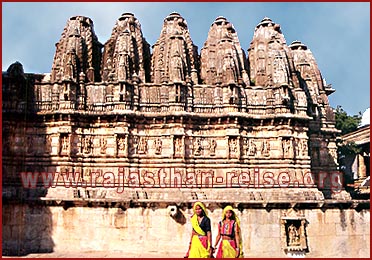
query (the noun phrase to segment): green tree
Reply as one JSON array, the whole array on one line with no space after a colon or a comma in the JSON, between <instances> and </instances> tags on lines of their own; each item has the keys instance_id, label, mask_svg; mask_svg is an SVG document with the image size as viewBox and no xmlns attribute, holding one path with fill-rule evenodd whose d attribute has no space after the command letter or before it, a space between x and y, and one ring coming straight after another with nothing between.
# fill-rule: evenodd
<instances>
[{"instance_id":1,"label":"green tree","mask_svg":"<svg viewBox=\"0 0 372 260\"><path fill-rule=\"evenodd\" d=\"M341 106L337 106L335 112L336 128L340 130L342 135L355 131L361 123L362 115L360 111L358 115L356 115L350 116L345 112ZM350 143L340 143L338 146L338 152L339 156L338 157L339 163L340 165L344 165L344 163L343 159L348 155L353 155L358 154L361 150L361 148L353 142L348 142Z\"/></svg>"},{"instance_id":2,"label":"green tree","mask_svg":"<svg viewBox=\"0 0 372 260\"><path fill-rule=\"evenodd\" d=\"M356 130L360 124L361 122L362 117L362 113L360 112L356 115L351 116L346 113L341 106L337 106L335 112L336 128L340 130L342 135L349 133Z\"/></svg>"}]
</instances>

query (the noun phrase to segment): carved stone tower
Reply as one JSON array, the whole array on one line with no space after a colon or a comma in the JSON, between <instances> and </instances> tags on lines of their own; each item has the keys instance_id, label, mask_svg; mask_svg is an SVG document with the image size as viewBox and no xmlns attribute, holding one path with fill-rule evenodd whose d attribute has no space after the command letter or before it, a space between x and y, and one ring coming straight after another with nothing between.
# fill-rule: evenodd
<instances>
[{"instance_id":1,"label":"carved stone tower","mask_svg":"<svg viewBox=\"0 0 372 260\"><path fill-rule=\"evenodd\" d=\"M102 62L102 80L110 85L106 90L106 101L111 102L116 102L122 104L126 107L133 107L137 110L139 99L139 92L138 83L145 83L149 78L149 74L145 71L148 71L150 59L150 51L149 46L142 34L140 22L130 13L124 13L117 21L112 31L110 39L105 43Z\"/></svg>"},{"instance_id":2,"label":"carved stone tower","mask_svg":"<svg viewBox=\"0 0 372 260\"><path fill-rule=\"evenodd\" d=\"M244 106L246 102L244 87L250 84L246 68L246 58L242 49L236 32L232 24L223 17L217 17L210 28L207 39L201 51L201 68L200 75L202 83L208 85L217 85L217 88L222 86L222 103L225 105L235 105L239 104ZM219 98L217 92L215 97Z\"/></svg>"},{"instance_id":3,"label":"carved stone tower","mask_svg":"<svg viewBox=\"0 0 372 260\"><path fill-rule=\"evenodd\" d=\"M80 73L84 74L83 78L85 82L91 82L100 81L100 72L101 50L102 46L94 32L93 21L89 18L81 16L76 16L69 19L59 41L56 45L56 51L52 68L51 79L52 82L69 81L77 82L80 77Z\"/></svg>"},{"instance_id":4,"label":"carved stone tower","mask_svg":"<svg viewBox=\"0 0 372 260\"><path fill-rule=\"evenodd\" d=\"M302 43L298 41L294 41L289 47L293 54L293 58L301 88L305 91L308 104L308 113L312 118L309 124L309 153L312 159L311 163L313 173L318 175L331 172L337 170L337 151L336 138L340 131L335 128L335 118L334 113L329 104L328 96L335 91L331 85L327 85L321 74L314 57L311 51ZM318 183L319 188L325 189L326 197L331 195L326 190L330 190L330 182L323 183Z\"/></svg>"}]
</instances>

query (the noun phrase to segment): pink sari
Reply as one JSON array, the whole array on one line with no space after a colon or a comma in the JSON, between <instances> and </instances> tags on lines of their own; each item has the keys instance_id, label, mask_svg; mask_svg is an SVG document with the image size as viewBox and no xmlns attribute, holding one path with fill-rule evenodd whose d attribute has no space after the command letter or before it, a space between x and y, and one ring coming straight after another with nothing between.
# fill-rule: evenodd
<instances>
[{"instance_id":1,"label":"pink sari","mask_svg":"<svg viewBox=\"0 0 372 260\"><path fill-rule=\"evenodd\" d=\"M217 253L216 258L235 258L237 245L236 244L235 237L231 237L231 239L223 239L220 243ZM220 233L223 234L228 235L232 235L233 233L234 225L235 221L231 221L231 222L227 224L223 224L223 222L222 221L219 225Z\"/></svg>"}]
</instances>

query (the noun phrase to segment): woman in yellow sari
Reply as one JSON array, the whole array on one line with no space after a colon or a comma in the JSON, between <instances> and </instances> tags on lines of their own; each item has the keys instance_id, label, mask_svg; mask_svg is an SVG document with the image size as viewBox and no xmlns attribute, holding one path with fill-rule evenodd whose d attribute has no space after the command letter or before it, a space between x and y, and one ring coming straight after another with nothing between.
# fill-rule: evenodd
<instances>
[{"instance_id":1,"label":"woman in yellow sari","mask_svg":"<svg viewBox=\"0 0 372 260\"><path fill-rule=\"evenodd\" d=\"M236 214L231 206L224 207L222 221L219 222L218 229L218 233L215 244L215 248L217 248L218 243L222 237L222 240L218 249L216 258L236 258L243 257L242 244L240 225L240 221Z\"/></svg>"},{"instance_id":2,"label":"woman in yellow sari","mask_svg":"<svg viewBox=\"0 0 372 260\"><path fill-rule=\"evenodd\" d=\"M191 218L192 230L191 239L189 245L189 249L185 257L186 258L207 258L211 257L212 253L211 240L211 223L209 218L208 218L205 205L201 202L196 202L193 206L193 210L194 214Z\"/></svg>"}]
</instances>

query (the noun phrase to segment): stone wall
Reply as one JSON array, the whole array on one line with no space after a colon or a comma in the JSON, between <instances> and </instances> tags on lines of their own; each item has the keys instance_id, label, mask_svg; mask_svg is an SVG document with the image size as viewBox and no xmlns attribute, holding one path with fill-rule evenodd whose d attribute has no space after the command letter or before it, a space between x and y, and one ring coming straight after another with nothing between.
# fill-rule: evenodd
<instances>
[{"instance_id":1,"label":"stone wall","mask_svg":"<svg viewBox=\"0 0 372 260\"><path fill-rule=\"evenodd\" d=\"M72 207L65 209L59 206L18 205L3 205L3 254L25 254L35 252L72 252L99 251L122 252L124 258L126 253L142 254L147 253L153 255L173 257L183 257L187 249L191 233L191 225L189 220L193 210L186 207L180 209L177 218L171 218L169 207L137 207L124 210L120 208L88 207ZM246 257L286 257L281 232L281 219L284 214L300 213L307 219L306 230L308 251L305 257L370 257L370 210L363 210L330 208L325 210L317 209L308 209L296 211L289 209L250 209L235 210L241 221L244 253ZM208 212L212 222L212 229L213 245L217 230L217 224L222 214L222 208L211 205ZM19 248L25 250L20 253Z\"/></svg>"},{"instance_id":2,"label":"stone wall","mask_svg":"<svg viewBox=\"0 0 372 260\"><path fill-rule=\"evenodd\" d=\"M245 256L272 257L285 256L288 251L313 257L328 256L369 257L369 201L353 201L346 191L334 194L332 185L342 188L341 179L319 179L322 173L331 173L337 169L336 139L338 134L328 97L334 91L323 79L312 54L305 44L295 42L288 46L278 24L266 17L257 25L246 58L233 25L223 17L218 17L212 25L205 43L199 55L191 39L186 20L179 13L172 13L164 19L162 30L150 56L150 46L143 37L139 21L131 13L124 13L118 20L108 41L103 46L98 40L90 18L80 16L70 17L57 45L52 70L49 74L24 73L22 65L17 62L2 73L3 151L2 165L3 195L3 255L22 255L35 252L117 251L139 255L144 252L161 256L183 257L187 248L191 231L189 220L191 205L195 200L208 201L215 234L223 206L232 203L241 210ZM152 189L134 180L143 190L130 189L129 181L124 182L127 191L121 192L105 186L102 175L95 185L71 188L64 176L74 173L78 180L90 181L94 173L106 173L118 177L121 169L134 170L144 179L150 171L159 184ZM159 170L173 170L185 186L168 192L162 185ZM194 180L191 184L185 173L211 173L216 186L205 190ZM246 182L252 174L267 173L271 173L274 180L269 188L261 178L248 187ZM289 228L296 228L296 241L288 242ZM22 177L28 174L35 185L28 185ZM55 182L45 183L46 173L56 174L50 179ZM180 209L174 217L169 216L176 204ZM282 173L286 173L288 187L282 183ZM229 173L246 178L231 180ZM109 177L106 183L123 184ZM234 187L228 190L220 187Z\"/></svg>"}]
</instances>

